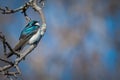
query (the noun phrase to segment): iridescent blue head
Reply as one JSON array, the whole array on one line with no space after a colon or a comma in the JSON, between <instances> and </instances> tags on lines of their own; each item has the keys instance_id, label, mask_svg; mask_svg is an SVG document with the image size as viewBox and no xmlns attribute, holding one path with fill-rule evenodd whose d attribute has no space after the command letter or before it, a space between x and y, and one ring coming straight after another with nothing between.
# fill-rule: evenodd
<instances>
[{"instance_id":1,"label":"iridescent blue head","mask_svg":"<svg viewBox=\"0 0 120 80\"><path fill-rule=\"evenodd\" d=\"M40 26L39 22L34 20L30 21L26 26L26 27L35 26Z\"/></svg>"}]
</instances>

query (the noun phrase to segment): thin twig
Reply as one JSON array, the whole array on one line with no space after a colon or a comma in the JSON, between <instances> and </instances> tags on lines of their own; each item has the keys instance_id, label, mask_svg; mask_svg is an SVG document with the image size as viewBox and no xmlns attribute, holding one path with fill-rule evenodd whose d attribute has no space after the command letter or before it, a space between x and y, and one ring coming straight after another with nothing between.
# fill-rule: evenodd
<instances>
[{"instance_id":1,"label":"thin twig","mask_svg":"<svg viewBox=\"0 0 120 80\"><path fill-rule=\"evenodd\" d=\"M6 40L5 36L1 33L0 34L0 38L3 43L4 51L5 53L3 54L6 54L6 45L8 47L11 52L19 57L21 55L19 54L12 49L12 48Z\"/></svg>"},{"instance_id":2,"label":"thin twig","mask_svg":"<svg viewBox=\"0 0 120 80\"><path fill-rule=\"evenodd\" d=\"M28 7L29 9L29 5L31 4L27 3L26 4L16 9L10 9L7 7L6 6L4 10L4 8L0 8L0 9L2 12L0 13L5 14L10 14L15 13L20 11L27 10Z\"/></svg>"},{"instance_id":3,"label":"thin twig","mask_svg":"<svg viewBox=\"0 0 120 80\"><path fill-rule=\"evenodd\" d=\"M0 60L4 62L9 64L14 65L14 63L12 63L12 62L2 58L0 58Z\"/></svg>"}]
</instances>

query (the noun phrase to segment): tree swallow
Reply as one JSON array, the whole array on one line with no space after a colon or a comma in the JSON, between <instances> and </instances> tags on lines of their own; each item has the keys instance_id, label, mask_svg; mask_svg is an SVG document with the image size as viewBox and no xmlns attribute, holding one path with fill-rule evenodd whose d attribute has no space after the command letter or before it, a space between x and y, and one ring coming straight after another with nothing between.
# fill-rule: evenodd
<instances>
[{"instance_id":1,"label":"tree swallow","mask_svg":"<svg viewBox=\"0 0 120 80\"><path fill-rule=\"evenodd\" d=\"M40 32L43 32L41 30L40 23L39 25L38 21L35 21L33 20L29 22L22 31L20 36L19 41L13 50L18 52L22 50L21 49L27 44L32 45L34 44L37 45L41 38L44 34ZM6 57L8 58L12 56L14 54L11 52L7 54Z\"/></svg>"}]
</instances>

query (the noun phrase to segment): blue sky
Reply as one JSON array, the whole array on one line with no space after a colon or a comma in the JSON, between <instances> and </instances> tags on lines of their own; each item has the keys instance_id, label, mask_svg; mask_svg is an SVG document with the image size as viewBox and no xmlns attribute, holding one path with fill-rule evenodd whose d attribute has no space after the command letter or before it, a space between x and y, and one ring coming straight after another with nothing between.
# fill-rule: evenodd
<instances>
[{"instance_id":1,"label":"blue sky","mask_svg":"<svg viewBox=\"0 0 120 80\"><path fill-rule=\"evenodd\" d=\"M28 57L25 62L23 61L20 65L22 72L26 73L26 75L35 70L41 71L47 76L52 76L51 79L56 80L54 79L55 75L59 80L74 80L73 78L79 74L79 78L76 78L76 80L84 80L84 76L83 76L82 72L84 72L84 67L82 66L88 66L86 74L91 75L90 80L95 80L93 75L95 75L99 76L97 78L102 77L99 75L103 75L102 76L103 80L107 80L108 79L107 75L114 75L110 77L115 77L117 73L116 71L117 69L118 51L116 48L116 44L114 44L114 38L116 38L116 30L119 29L120 21L120 17L119 15L120 11L118 10L117 9L113 16L111 13L108 9L110 1L90 2L87 0L76 0L74 1L70 0L62 1L64 0L59 1L55 0L48 0L43 10L45 14L47 26L47 30L44 37L42 39L38 46ZM11 20L5 24L4 25L4 33L6 33L11 39L10 41L11 45L16 45L13 43L17 42L21 31L24 27L26 24L24 16L20 12L10 15ZM23 1L15 0L12 2L8 0L1 0L0 2L0 6L4 6L6 5L11 7L9 8L15 8L23 4L24 3ZM40 20L38 14L31 9L30 8L27 12L30 17L34 20ZM77 68L78 72L79 73L73 71ZM101 4L105 4L102 7ZM25 71L27 69L30 71ZM30 66L34 66L34 67L30 67ZM37 67L35 67L36 64ZM106 71L106 73L103 72ZM104 73L105 76L103 76Z\"/></svg>"}]
</instances>

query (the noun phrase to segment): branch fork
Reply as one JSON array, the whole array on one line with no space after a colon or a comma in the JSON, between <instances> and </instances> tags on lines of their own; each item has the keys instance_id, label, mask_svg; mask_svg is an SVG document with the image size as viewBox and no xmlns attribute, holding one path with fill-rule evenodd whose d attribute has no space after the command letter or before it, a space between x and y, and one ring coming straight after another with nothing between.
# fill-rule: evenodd
<instances>
[{"instance_id":1,"label":"branch fork","mask_svg":"<svg viewBox=\"0 0 120 80\"><path fill-rule=\"evenodd\" d=\"M6 65L2 67L0 67L0 73L7 76L12 76L17 77L18 74L21 74L21 72L19 68L19 64L24 58L25 60L25 57L29 54L30 54L31 51L35 48L36 48L37 45L30 45L28 49L27 48L24 52L20 53L22 52L17 52L13 50L13 49L7 41L5 37L2 33L1 31L0 34L0 41L2 42L4 51L4 55L5 57L7 53L7 49L10 49L8 50L17 56L15 60L14 61L14 62L9 60L8 58L0 58L0 61L2 61L8 64L9 65ZM38 2L43 6L38 6L37 3L38 0L28 0L30 1L26 3L22 6L16 9L11 9L7 7L4 8L6 9L0 8L1 13L4 14L12 14L17 12L21 12L23 13L25 17L28 22L32 19L29 17L28 16L26 12L29 7L32 7L38 14L38 16L39 14L42 21L41 20L42 25L41 23L41 29L42 33L45 33L46 31L46 23L44 14L42 10L42 9L44 6L44 1L46 0L42 0ZM16 68L17 71L15 72L10 72L9 69L11 68Z\"/></svg>"}]
</instances>

